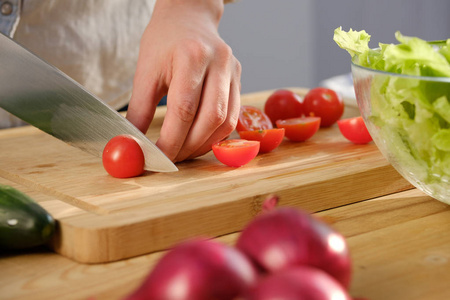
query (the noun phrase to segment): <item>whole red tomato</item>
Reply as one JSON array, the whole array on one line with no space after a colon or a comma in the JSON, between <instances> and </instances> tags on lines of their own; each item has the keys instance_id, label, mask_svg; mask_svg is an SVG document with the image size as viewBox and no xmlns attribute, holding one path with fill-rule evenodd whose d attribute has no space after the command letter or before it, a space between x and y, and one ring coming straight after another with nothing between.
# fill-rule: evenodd
<instances>
[{"instance_id":1,"label":"whole red tomato","mask_svg":"<svg viewBox=\"0 0 450 300\"><path fill-rule=\"evenodd\" d=\"M317 87L318 88L311 89L305 96L303 100L303 111L306 116L315 116L321 118L321 127L328 127L332 125L339 119L340 119L344 111L344 104L342 99L334 90L325 88Z\"/></svg>"},{"instance_id":2,"label":"whole red tomato","mask_svg":"<svg viewBox=\"0 0 450 300\"><path fill-rule=\"evenodd\" d=\"M112 176L118 178L126 178L138 176L144 172L145 162L145 158L142 150L139 144L133 137L125 135L120 135L111 139L106 145L103 151L102 158L104 169Z\"/></svg>"},{"instance_id":3,"label":"whole red tomato","mask_svg":"<svg viewBox=\"0 0 450 300\"><path fill-rule=\"evenodd\" d=\"M285 90L281 89L276 91L266 100L264 110L265 114L270 118L273 124L275 124L277 120L283 120L293 118L301 117L303 112L301 100L300 96L289 90Z\"/></svg>"}]
</instances>

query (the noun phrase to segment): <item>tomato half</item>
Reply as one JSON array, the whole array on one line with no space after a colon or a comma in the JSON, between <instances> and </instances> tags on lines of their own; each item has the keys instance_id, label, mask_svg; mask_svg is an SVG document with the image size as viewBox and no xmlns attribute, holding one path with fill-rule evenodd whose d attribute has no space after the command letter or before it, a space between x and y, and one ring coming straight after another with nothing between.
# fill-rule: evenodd
<instances>
[{"instance_id":1,"label":"tomato half","mask_svg":"<svg viewBox=\"0 0 450 300\"><path fill-rule=\"evenodd\" d=\"M118 178L126 178L138 176L144 172L145 162L144 154L139 144L133 137L125 135L120 135L111 139L106 145L103 151L102 158L104 169L112 176Z\"/></svg>"},{"instance_id":2,"label":"tomato half","mask_svg":"<svg viewBox=\"0 0 450 300\"><path fill-rule=\"evenodd\" d=\"M239 167L244 165L248 163L255 158L259 151L260 145L260 141L249 141L242 139L231 139L229 140L222 141L212 145L212 149L214 154L219 161L226 165L233 167Z\"/></svg>"},{"instance_id":3,"label":"tomato half","mask_svg":"<svg viewBox=\"0 0 450 300\"><path fill-rule=\"evenodd\" d=\"M273 124L275 124L277 120L281 120L299 117L301 117L303 113L302 104L300 96L289 90L277 90L267 99L265 103L264 110L265 114L270 118Z\"/></svg>"},{"instance_id":4,"label":"tomato half","mask_svg":"<svg viewBox=\"0 0 450 300\"><path fill-rule=\"evenodd\" d=\"M240 131L239 134L241 139L249 140L258 141L260 142L260 146L259 153L266 153L271 151L278 147L281 143L285 135L285 128L275 128L273 129L258 130L250 131Z\"/></svg>"},{"instance_id":5,"label":"tomato half","mask_svg":"<svg viewBox=\"0 0 450 300\"><path fill-rule=\"evenodd\" d=\"M241 131L257 130L272 129L273 127L272 123L269 117L262 111L259 108L251 106L241 106L240 111L238 122L236 129L238 132Z\"/></svg>"},{"instance_id":6,"label":"tomato half","mask_svg":"<svg viewBox=\"0 0 450 300\"><path fill-rule=\"evenodd\" d=\"M310 90L305 96L303 100L303 111L305 116L313 116L321 118L321 127L328 127L332 125L339 119L340 119L344 111L344 104L342 98L333 90L325 88L318 87Z\"/></svg>"},{"instance_id":7,"label":"tomato half","mask_svg":"<svg viewBox=\"0 0 450 300\"><path fill-rule=\"evenodd\" d=\"M353 143L358 144L365 144L371 142L372 138L364 122L363 118L361 116L357 117L344 119L337 121L338 126L343 136Z\"/></svg>"},{"instance_id":8,"label":"tomato half","mask_svg":"<svg viewBox=\"0 0 450 300\"><path fill-rule=\"evenodd\" d=\"M285 136L290 140L296 142L300 142L305 141L312 137L318 130L321 122L321 118L317 117L301 117L299 118L295 118L283 120L277 120L276 124L278 128L285 128Z\"/></svg>"}]
</instances>

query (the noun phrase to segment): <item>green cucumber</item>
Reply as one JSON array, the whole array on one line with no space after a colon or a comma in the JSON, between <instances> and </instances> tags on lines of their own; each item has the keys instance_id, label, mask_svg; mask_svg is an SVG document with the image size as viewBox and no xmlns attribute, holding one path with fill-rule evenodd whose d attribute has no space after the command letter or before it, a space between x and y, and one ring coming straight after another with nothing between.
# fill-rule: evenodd
<instances>
[{"instance_id":1,"label":"green cucumber","mask_svg":"<svg viewBox=\"0 0 450 300\"><path fill-rule=\"evenodd\" d=\"M0 249L23 249L38 246L47 243L55 232L55 220L49 213L30 197L18 190L10 186L0 184Z\"/></svg>"}]
</instances>

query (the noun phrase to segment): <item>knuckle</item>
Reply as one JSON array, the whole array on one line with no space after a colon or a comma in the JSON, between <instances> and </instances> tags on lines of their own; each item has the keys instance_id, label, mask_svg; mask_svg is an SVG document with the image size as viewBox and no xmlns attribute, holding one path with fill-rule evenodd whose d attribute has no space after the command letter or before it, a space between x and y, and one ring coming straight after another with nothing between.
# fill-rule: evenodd
<instances>
[{"instance_id":1,"label":"knuckle","mask_svg":"<svg viewBox=\"0 0 450 300\"><path fill-rule=\"evenodd\" d=\"M231 129L232 127L231 131L233 131L236 127L238 123L239 117L239 106L238 104L237 109L233 110L233 111L228 117L228 122Z\"/></svg>"},{"instance_id":2,"label":"knuckle","mask_svg":"<svg viewBox=\"0 0 450 300\"><path fill-rule=\"evenodd\" d=\"M226 120L221 126L225 136L227 136L232 133L235 129L237 125L238 121L238 116L229 116Z\"/></svg>"},{"instance_id":3,"label":"knuckle","mask_svg":"<svg viewBox=\"0 0 450 300\"><path fill-rule=\"evenodd\" d=\"M228 118L228 104L229 98L228 100L229 94L225 89L220 88L216 90L214 97L214 105L209 104L208 114L209 120L209 125L214 128L217 128L223 124Z\"/></svg>"},{"instance_id":4,"label":"knuckle","mask_svg":"<svg viewBox=\"0 0 450 300\"><path fill-rule=\"evenodd\" d=\"M224 43L220 43L216 48L217 53L222 57L227 60L231 60L233 57L233 53L232 49L228 44Z\"/></svg>"},{"instance_id":5,"label":"knuckle","mask_svg":"<svg viewBox=\"0 0 450 300\"><path fill-rule=\"evenodd\" d=\"M175 113L178 119L185 123L191 123L195 117L197 111L197 107L195 103L194 102L189 100L187 100L180 102L175 108L174 114Z\"/></svg>"},{"instance_id":6,"label":"knuckle","mask_svg":"<svg viewBox=\"0 0 450 300\"><path fill-rule=\"evenodd\" d=\"M225 123L227 119L227 113L226 108L219 108L214 112L209 114L209 122L211 126L216 128Z\"/></svg>"},{"instance_id":7,"label":"knuckle","mask_svg":"<svg viewBox=\"0 0 450 300\"><path fill-rule=\"evenodd\" d=\"M230 46L224 43L221 43L215 47L215 56L217 59L218 63L223 65L226 66L232 66L234 60L236 60L233 55L233 54L232 50Z\"/></svg>"},{"instance_id":8,"label":"knuckle","mask_svg":"<svg viewBox=\"0 0 450 300\"><path fill-rule=\"evenodd\" d=\"M202 86L204 80L204 76L200 73L191 73L190 76L186 77L183 79L180 87L183 93L191 94L193 93Z\"/></svg>"},{"instance_id":9,"label":"knuckle","mask_svg":"<svg viewBox=\"0 0 450 300\"><path fill-rule=\"evenodd\" d=\"M206 44L201 42L201 41L193 39L186 39L183 44L184 45L182 49L179 50L183 52L183 55L186 55L189 61L190 61L197 64L202 64L202 65L206 63L211 55L211 50Z\"/></svg>"}]
</instances>

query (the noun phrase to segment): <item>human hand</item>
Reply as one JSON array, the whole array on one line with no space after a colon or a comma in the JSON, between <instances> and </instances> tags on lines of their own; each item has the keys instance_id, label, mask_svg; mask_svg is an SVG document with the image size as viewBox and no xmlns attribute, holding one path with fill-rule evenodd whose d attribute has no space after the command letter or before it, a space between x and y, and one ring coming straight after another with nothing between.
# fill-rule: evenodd
<instances>
[{"instance_id":1,"label":"human hand","mask_svg":"<svg viewBox=\"0 0 450 300\"><path fill-rule=\"evenodd\" d=\"M157 143L158 147L174 162L192 158L202 155L210 150L212 144L229 136L236 126L240 107L240 87L241 65L233 55L230 47L220 38L217 29L223 10L222 0L193 0L177 1L163 0L156 3L152 18L144 33L141 41L138 62L133 85L133 92L128 108L127 118L141 131L146 132L153 118L156 107L160 99L167 94L167 110Z\"/></svg>"}]
</instances>

